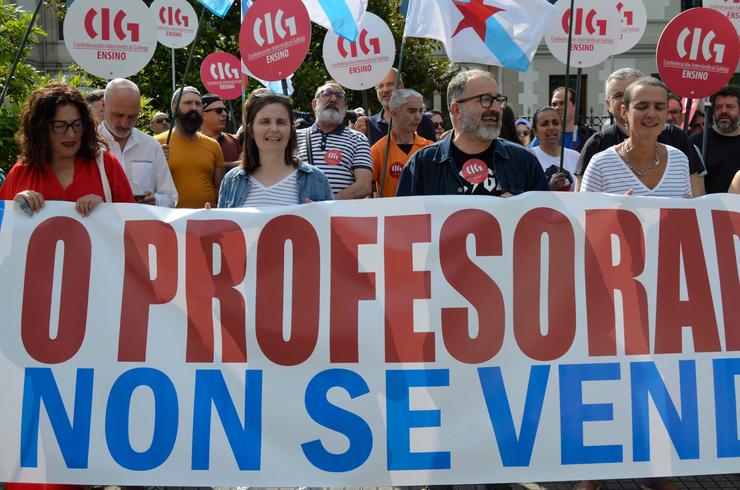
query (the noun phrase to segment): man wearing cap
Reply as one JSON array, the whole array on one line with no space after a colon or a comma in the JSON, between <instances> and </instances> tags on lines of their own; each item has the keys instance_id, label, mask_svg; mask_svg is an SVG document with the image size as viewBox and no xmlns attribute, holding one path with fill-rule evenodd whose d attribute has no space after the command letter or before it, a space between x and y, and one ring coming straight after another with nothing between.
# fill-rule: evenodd
<instances>
[{"instance_id":1,"label":"man wearing cap","mask_svg":"<svg viewBox=\"0 0 740 490\"><path fill-rule=\"evenodd\" d=\"M170 135L168 160L173 179L179 195L178 208L203 208L207 202L215 207L218 190L224 174L224 155L218 142L199 131L203 121L201 95L195 87L187 86L182 89L178 89L173 95L171 104L175 119L175 126ZM163 145L167 143L168 133L161 133L154 138Z\"/></svg>"},{"instance_id":2,"label":"man wearing cap","mask_svg":"<svg viewBox=\"0 0 740 490\"><path fill-rule=\"evenodd\" d=\"M228 133L224 132L228 118L228 112L222 100L218 95L212 94L206 94L202 96L203 112L203 118L202 133L216 140L221 147L224 156L225 164L224 163L226 172L240 163L242 147L236 137Z\"/></svg>"},{"instance_id":3,"label":"man wearing cap","mask_svg":"<svg viewBox=\"0 0 740 490\"><path fill-rule=\"evenodd\" d=\"M153 135L156 135L169 130L169 125L170 121L168 115L162 112L156 112L152 117L149 124L149 128Z\"/></svg>"},{"instance_id":4,"label":"man wearing cap","mask_svg":"<svg viewBox=\"0 0 740 490\"><path fill-rule=\"evenodd\" d=\"M371 146L382 138L387 135L389 122L391 119L390 102L392 94L396 89L396 80L398 73L397 68L391 68L387 75L375 86L376 93L378 100L381 104L383 109L378 113L369 117L367 121L367 135ZM431 141L436 141L436 135L434 125L430 117L426 115L423 115L418 127L417 132L421 137ZM403 81L401 78L398 85L399 89L404 88Z\"/></svg>"},{"instance_id":5,"label":"man wearing cap","mask_svg":"<svg viewBox=\"0 0 740 490\"><path fill-rule=\"evenodd\" d=\"M501 126L502 108L507 98L499 94L497 82L490 73L482 70L469 70L458 73L450 82L447 89L447 99L453 131L440 141L419 150L413 155L403 169L398 186L397 196L425 195L479 195L505 197L533 190L549 190L541 165L532 153L519 145L498 138Z\"/></svg>"},{"instance_id":6,"label":"man wearing cap","mask_svg":"<svg viewBox=\"0 0 740 490\"><path fill-rule=\"evenodd\" d=\"M120 78L109 81L104 92L103 107L104 120L98 125L98 132L104 139L121 164L128 179L137 202L166 207L176 207L178 196L162 146L151 136L140 131L136 127L140 110L140 93L137 85L129 80Z\"/></svg>"}]
</instances>

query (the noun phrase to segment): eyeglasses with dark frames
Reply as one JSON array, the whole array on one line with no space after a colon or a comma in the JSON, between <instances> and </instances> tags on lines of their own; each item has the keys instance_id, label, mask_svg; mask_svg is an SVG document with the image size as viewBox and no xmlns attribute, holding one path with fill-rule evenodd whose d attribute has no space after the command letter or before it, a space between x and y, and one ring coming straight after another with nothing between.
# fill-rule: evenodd
<instances>
[{"instance_id":1,"label":"eyeglasses with dark frames","mask_svg":"<svg viewBox=\"0 0 740 490\"><path fill-rule=\"evenodd\" d=\"M153 121L158 124L167 123L171 122L170 121L169 118L165 117L161 117L159 118L155 118Z\"/></svg>"},{"instance_id":2,"label":"eyeglasses with dark frames","mask_svg":"<svg viewBox=\"0 0 740 490\"><path fill-rule=\"evenodd\" d=\"M500 106L504 106L508 100L507 96L499 95L494 96L489 94L479 94L477 95L455 100L459 103L464 103L475 99L479 99L478 100L482 108L487 109L491 107L495 104Z\"/></svg>"},{"instance_id":3,"label":"eyeglasses with dark frames","mask_svg":"<svg viewBox=\"0 0 740 490\"><path fill-rule=\"evenodd\" d=\"M445 127L443 122L433 122L434 129L435 128L439 128L444 129Z\"/></svg>"},{"instance_id":4,"label":"eyeglasses with dark frames","mask_svg":"<svg viewBox=\"0 0 740 490\"><path fill-rule=\"evenodd\" d=\"M220 115L228 111L227 110L227 109L222 107L218 107L218 108L207 109L203 110L204 114L206 112L216 112L216 114Z\"/></svg>"},{"instance_id":5,"label":"eyeglasses with dark frames","mask_svg":"<svg viewBox=\"0 0 740 490\"><path fill-rule=\"evenodd\" d=\"M52 131L56 134L64 134L71 128L74 134L78 134L82 133L85 129L86 125L82 119L78 119L69 124L65 121L61 121L55 120L51 122L50 126Z\"/></svg>"}]
</instances>

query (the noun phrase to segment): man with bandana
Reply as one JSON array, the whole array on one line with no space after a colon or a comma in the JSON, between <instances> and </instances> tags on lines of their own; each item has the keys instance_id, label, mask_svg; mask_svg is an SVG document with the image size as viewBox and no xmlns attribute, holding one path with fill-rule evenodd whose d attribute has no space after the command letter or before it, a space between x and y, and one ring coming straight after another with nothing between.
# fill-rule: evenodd
<instances>
[{"instance_id":1,"label":"man with bandana","mask_svg":"<svg viewBox=\"0 0 740 490\"><path fill-rule=\"evenodd\" d=\"M440 141L416 152L403 169L396 196L423 195L484 195L505 197L533 190L548 190L548 185L541 166L533 154L519 145L498 139L502 110L507 98L499 94L497 82L490 73L482 70L471 70L458 73L449 83L447 91L447 100L453 131Z\"/></svg>"},{"instance_id":2,"label":"man with bandana","mask_svg":"<svg viewBox=\"0 0 740 490\"><path fill-rule=\"evenodd\" d=\"M373 169L369 143L365 136L357 131L349 128L343 124L347 107L346 97L342 87L335 82L325 83L317 89L312 103L317 121L312 126L297 131L298 152L301 160L317 167L327 176L337 200L348 199L361 199L370 195Z\"/></svg>"},{"instance_id":3,"label":"man with bandana","mask_svg":"<svg viewBox=\"0 0 740 490\"><path fill-rule=\"evenodd\" d=\"M177 208L202 208L208 202L215 208L219 186L224 174L224 155L217 141L199 132L203 121L201 95L195 87L187 86L173 93L172 102L175 124L169 143L168 163L179 197ZM167 142L168 131L154 137L163 145Z\"/></svg>"},{"instance_id":4,"label":"man with bandana","mask_svg":"<svg viewBox=\"0 0 740 490\"><path fill-rule=\"evenodd\" d=\"M707 143L707 151L705 161L707 173L705 180L706 193L722 193L727 192L733 178L740 169L740 106L740 85L727 85L710 98L713 110L713 117L714 123L708 132ZM699 133L691 136L691 142L699 148L702 148L703 133Z\"/></svg>"}]
</instances>

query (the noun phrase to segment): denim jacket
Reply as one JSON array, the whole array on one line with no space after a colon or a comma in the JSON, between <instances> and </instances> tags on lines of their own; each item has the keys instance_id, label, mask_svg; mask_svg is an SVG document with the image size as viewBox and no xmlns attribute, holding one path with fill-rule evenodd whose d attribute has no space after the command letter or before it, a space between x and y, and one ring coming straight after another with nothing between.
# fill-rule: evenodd
<instances>
[{"instance_id":1,"label":"denim jacket","mask_svg":"<svg viewBox=\"0 0 740 490\"><path fill-rule=\"evenodd\" d=\"M303 162L299 162L297 180L298 194L297 204L304 204L308 198L312 201L320 201L333 200L334 196L327 178L319 169ZM240 207L247 197L252 184L252 180L248 172L236 166L226 174L221 184L218 196L218 208L231 208Z\"/></svg>"},{"instance_id":2,"label":"denim jacket","mask_svg":"<svg viewBox=\"0 0 740 490\"><path fill-rule=\"evenodd\" d=\"M418 150L403 169L396 196L425 195L456 195L463 193L464 183L458 171L463 162L453 163L451 149L453 132L434 144ZM493 140L494 149L493 166L496 178L503 191L516 195L528 191L549 189L542 167L534 155L528 150L520 146L501 139Z\"/></svg>"}]
</instances>

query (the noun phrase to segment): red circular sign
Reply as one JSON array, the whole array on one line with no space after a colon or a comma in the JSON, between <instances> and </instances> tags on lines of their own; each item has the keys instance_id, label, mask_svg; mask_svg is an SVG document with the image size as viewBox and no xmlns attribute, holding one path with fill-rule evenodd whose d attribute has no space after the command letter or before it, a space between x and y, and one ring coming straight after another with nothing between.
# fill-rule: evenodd
<instances>
[{"instance_id":1,"label":"red circular sign","mask_svg":"<svg viewBox=\"0 0 740 490\"><path fill-rule=\"evenodd\" d=\"M257 1L248 9L241 26L239 40L241 57L248 70L257 78L269 81L281 80L293 74L303 61L308 51L311 37L311 23L308 12L303 2L292 0Z\"/></svg>"},{"instance_id":2,"label":"red circular sign","mask_svg":"<svg viewBox=\"0 0 740 490\"><path fill-rule=\"evenodd\" d=\"M470 159L463 164L462 169L462 175L465 180L472 184L479 184L485 181L488 176L488 167L486 163L479 159Z\"/></svg>"},{"instance_id":3,"label":"red circular sign","mask_svg":"<svg viewBox=\"0 0 740 490\"><path fill-rule=\"evenodd\" d=\"M337 165L341 162L342 154L340 150L332 149L326 151L324 155L324 160L325 164L332 165Z\"/></svg>"},{"instance_id":4,"label":"red circular sign","mask_svg":"<svg viewBox=\"0 0 740 490\"><path fill-rule=\"evenodd\" d=\"M402 170L404 166L402 163L393 163L390 167L389 174L394 178L399 178L402 172Z\"/></svg>"},{"instance_id":5,"label":"red circular sign","mask_svg":"<svg viewBox=\"0 0 740 490\"><path fill-rule=\"evenodd\" d=\"M740 41L733 25L725 16L715 10L707 8L692 8L676 16L664 29L659 40L656 57L657 66L661 77L671 90L680 96L695 99L712 95L728 83L736 68L740 54Z\"/></svg>"},{"instance_id":6,"label":"red circular sign","mask_svg":"<svg viewBox=\"0 0 740 490\"><path fill-rule=\"evenodd\" d=\"M206 57L202 62L200 71L202 83L208 92L218 95L223 99L228 100L232 100L240 97L242 93L242 84L240 71L241 61L236 57L228 53L222 52L214 52Z\"/></svg>"}]
</instances>

